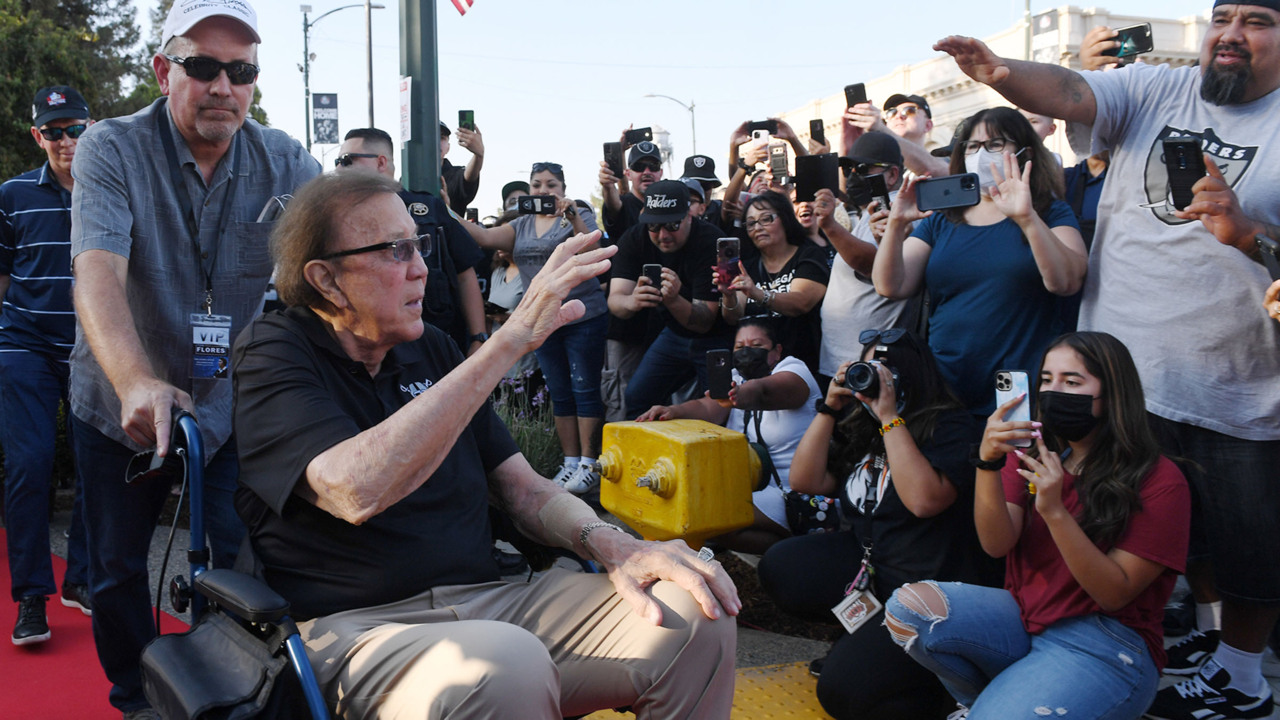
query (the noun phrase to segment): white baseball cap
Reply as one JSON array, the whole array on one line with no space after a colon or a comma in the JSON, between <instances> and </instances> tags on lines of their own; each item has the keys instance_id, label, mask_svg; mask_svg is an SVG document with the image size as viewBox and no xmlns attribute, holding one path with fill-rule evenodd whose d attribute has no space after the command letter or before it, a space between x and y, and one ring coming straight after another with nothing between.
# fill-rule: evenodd
<instances>
[{"instance_id":1,"label":"white baseball cap","mask_svg":"<svg viewBox=\"0 0 1280 720\"><path fill-rule=\"evenodd\" d=\"M171 8L164 25L160 47L163 49L173 37L183 35L201 21L211 17L224 16L241 22L250 31L255 43L261 43L261 38L257 30L257 15L253 7L244 0L176 0Z\"/></svg>"}]
</instances>

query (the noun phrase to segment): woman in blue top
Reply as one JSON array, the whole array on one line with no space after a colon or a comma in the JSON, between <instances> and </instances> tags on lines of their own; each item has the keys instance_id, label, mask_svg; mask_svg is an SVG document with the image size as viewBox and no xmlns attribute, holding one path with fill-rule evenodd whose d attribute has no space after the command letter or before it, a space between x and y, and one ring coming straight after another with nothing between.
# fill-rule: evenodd
<instances>
[{"instance_id":1,"label":"woman in blue top","mask_svg":"<svg viewBox=\"0 0 1280 720\"><path fill-rule=\"evenodd\" d=\"M994 409L994 373L999 369L1034 371L1042 348L1063 331L1059 297L1075 295L1082 287L1088 255L1070 207L1063 200L1061 170L1023 115L1011 108L991 108L975 114L960 131L950 158L950 173L978 173L982 196L977 206L922 213L916 207L915 178L904 183L888 217L888 224L875 258L872 275L877 293L890 298L908 298L923 288L930 294L928 340L944 377L980 425ZM916 226L908 238L905 231L914 221Z\"/></svg>"},{"instance_id":2,"label":"woman in blue top","mask_svg":"<svg viewBox=\"0 0 1280 720\"><path fill-rule=\"evenodd\" d=\"M569 299L581 299L587 310L582 318L555 331L535 353L551 397L556 429L566 460L554 480L577 494L586 494L599 483L597 462L605 416L600 390L608 316L605 294L599 281L593 278L580 284L570 292ZM557 205L554 214L521 214L506 225L490 228L471 223L462 224L481 246L510 252L526 288L557 246L572 236L598 231L592 208L565 197L564 169L557 163L533 163L530 179L531 194L551 196Z\"/></svg>"}]
</instances>

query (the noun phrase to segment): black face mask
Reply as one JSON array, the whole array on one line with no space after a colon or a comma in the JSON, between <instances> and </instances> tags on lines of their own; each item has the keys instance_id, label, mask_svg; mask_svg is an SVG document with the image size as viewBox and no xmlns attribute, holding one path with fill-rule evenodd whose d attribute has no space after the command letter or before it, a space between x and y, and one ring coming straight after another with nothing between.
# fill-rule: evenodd
<instances>
[{"instance_id":1,"label":"black face mask","mask_svg":"<svg viewBox=\"0 0 1280 720\"><path fill-rule=\"evenodd\" d=\"M768 356L770 349L755 347L743 347L734 351L733 356L734 366L745 380L757 379L769 376L771 371L768 361Z\"/></svg>"},{"instance_id":2,"label":"black face mask","mask_svg":"<svg viewBox=\"0 0 1280 720\"><path fill-rule=\"evenodd\" d=\"M1047 432L1069 442L1079 441L1088 435L1097 424L1099 419L1092 414L1092 403L1095 398L1089 395L1049 391L1040 391L1039 397L1040 416Z\"/></svg>"}]
</instances>

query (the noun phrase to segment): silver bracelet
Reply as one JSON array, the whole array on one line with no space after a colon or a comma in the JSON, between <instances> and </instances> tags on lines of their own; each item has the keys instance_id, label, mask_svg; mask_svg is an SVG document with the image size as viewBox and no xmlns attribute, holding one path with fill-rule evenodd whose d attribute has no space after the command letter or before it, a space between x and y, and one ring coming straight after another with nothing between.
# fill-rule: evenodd
<instances>
[{"instance_id":1,"label":"silver bracelet","mask_svg":"<svg viewBox=\"0 0 1280 720\"><path fill-rule=\"evenodd\" d=\"M774 291L768 289L764 289L762 303L765 309L771 309L770 305L775 295Z\"/></svg>"},{"instance_id":2,"label":"silver bracelet","mask_svg":"<svg viewBox=\"0 0 1280 720\"><path fill-rule=\"evenodd\" d=\"M580 543L585 549L592 550L587 542L588 535L595 530L603 528L610 528L624 534L627 534L625 530L614 524L599 520L589 522L582 526L579 536Z\"/></svg>"}]
</instances>

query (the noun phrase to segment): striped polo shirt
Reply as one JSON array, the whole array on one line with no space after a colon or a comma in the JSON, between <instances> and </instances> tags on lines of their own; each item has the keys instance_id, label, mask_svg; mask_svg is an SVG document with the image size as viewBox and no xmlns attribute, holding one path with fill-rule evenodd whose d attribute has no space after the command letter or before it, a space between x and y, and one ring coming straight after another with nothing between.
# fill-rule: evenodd
<instances>
[{"instance_id":1,"label":"striped polo shirt","mask_svg":"<svg viewBox=\"0 0 1280 720\"><path fill-rule=\"evenodd\" d=\"M47 354L65 362L74 343L75 319L71 298L72 282L70 260L71 193L60 186L47 163L0 185L0 275L9 275L10 282L0 310L0 352L33 351Z\"/></svg>"}]
</instances>

